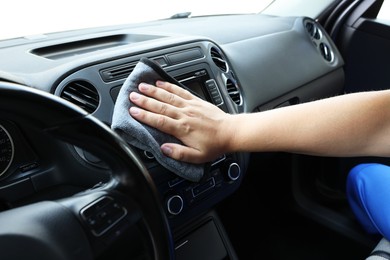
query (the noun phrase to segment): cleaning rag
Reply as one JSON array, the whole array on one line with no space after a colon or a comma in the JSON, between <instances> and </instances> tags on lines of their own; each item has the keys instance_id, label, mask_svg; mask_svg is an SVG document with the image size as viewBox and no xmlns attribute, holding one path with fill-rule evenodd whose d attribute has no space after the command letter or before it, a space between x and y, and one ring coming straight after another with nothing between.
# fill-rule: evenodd
<instances>
[{"instance_id":1,"label":"cleaning rag","mask_svg":"<svg viewBox=\"0 0 390 260\"><path fill-rule=\"evenodd\" d=\"M161 165L179 176L191 181L198 182L203 177L205 165L201 164L194 164L178 161L164 155L161 151L160 146L164 143L178 143L182 144L180 140L134 119L129 113L129 108L134 105L129 99L130 92L138 92L138 85L142 82L153 85L159 80L170 82L187 89L187 88L164 71L162 67L154 61L147 58L141 58L123 84L120 90L115 103L112 119L111 128L121 136L128 143L140 149L151 153Z\"/></svg>"}]
</instances>

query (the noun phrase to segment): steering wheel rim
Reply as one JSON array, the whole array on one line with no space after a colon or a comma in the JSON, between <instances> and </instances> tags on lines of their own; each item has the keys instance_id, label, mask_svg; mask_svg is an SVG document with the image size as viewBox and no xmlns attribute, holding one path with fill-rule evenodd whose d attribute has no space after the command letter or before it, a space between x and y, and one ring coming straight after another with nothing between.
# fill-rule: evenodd
<instances>
[{"instance_id":1,"label":"steering wheel rim","mask_svg":"<svg viewBox=\"0 0 390 260\"><path fill-rule=\"evenodd\" d=\"M58 217L56 212L61 212L61 217L77 218L77 221L66 219L60 223L71 222L80 234L85 231L85 237L89 243L95 243L99 238L90 234L91 230L84 222L81 210L95 201L103 197L121 201L121 205L128 213L134 205L136 213L129 217L133 219L140 212L142 221L146 224L146 232L145 236L149 238L153 249L152 255L153 259L174 259L174 245L168 222L164 211L161 205L158 191L145 166L134 152L123 139L102 122L75 105L49 93L28 87L8 82L0 82L0 111L2 115L9 116L16 120L21 121L38 130L43 131L55 137L93 153L103 160L112 170L112 175L110 181L98 188L89 190L82 194L58 202L38 203L26 206L31 211L38 212L42 210L31 210L31 208L39 209L43 207L45 212L53 212L54 218ZM12 209L0 213L0 219L3 223L0 227L0 241L8 243L8 247L12 248L11 243L15 243L16 239L9 242L10 234L18 233L18 237L32 236L29 234L23 234L23 230L14 231L7 226L7 220L16 214ZM45 217L36 212L36 217L31 218L41 224ZM92 247L91 252L84 252L83 257L89 254L95 257L96 253ZM55 234L57 232L42 227L45 232ZM75 255L70 255L61 259L75 259ZM23 214L27 209L14 209ZM55 238L42 243L55 243ZM23 226L28 224L28 220L21 220ZM6 250L6 246L0 242L0 248ZM40 259L47 257L43 255Z\"/></svg>"}]
</instances>

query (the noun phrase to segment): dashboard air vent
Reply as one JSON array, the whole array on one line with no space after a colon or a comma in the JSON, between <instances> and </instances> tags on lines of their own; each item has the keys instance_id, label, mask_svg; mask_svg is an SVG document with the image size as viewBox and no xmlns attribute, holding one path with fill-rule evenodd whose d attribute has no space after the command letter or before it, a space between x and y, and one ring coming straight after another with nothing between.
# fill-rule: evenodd
<instances>
[{"instance_id":1,"label":"dashboard air vent","mask_svg":"<svg viewBox=\"0 0 390 260\"><path fill-rule=\"evenodd\" d=\"M326 61L331 62L333 59L333 53L330 48L326 43L320 43L319 47L320 49L321 54L325 60L328 60Z\"/></svg>"},{"instance_id":2,"label":"dashboard air vent","mask_svg":"<svg viewBox=\"0 0 390 260\"><path fill-rule=\"evenodd\" d=\"M66 85L61 92L60 97L82 108L90 113L94 112L98 106L99 102L99 95L95 87L91 84L85 81L73 81Z\"/></svg>"},{"instance_id":3,"label":"dashboard air vent","mask_svg":"<svg viewBox=\"0 0 390 260\"><path fill-rule=\"evenodd\" d=\"M309 35L315 46L325 60L330 63L334 61L334 55L329 43L329 41L322 27L316 22L309 19L305 21L305 27Z\"/></svg>"},{"instance_id":4,"label":"dashboard air vent","mask_svg":"<svg viewBox=\"0 0 390 260\"><path fill-rule=\"evenodd\" d=\"M212 59L216 66L220 68L223 72L227 72L228 70L228 66L226 61L224 57L220 51L217 48L213 47L212 47L210 51L210 54Z\"/></svg>"},{"instance_id":5,"label":"dashboard air vent","mask_svg":"<svg viewBox=\"0 0 390 260\"><path fill-rule=\"evenodd\" d=\"M322 33L320 29L318 27L314 22L308 21L305 26L307 31L312 38L318 40L322 37Z\"/></svg>"},{"instance_id":6,"label":"dashboard air vent","mask_svg":"<svg viewBox=\"0 0 390 260\"><path fill-rule=\"evenodd\" d=\"M229 95L233 102L240 106L241 103L241 95L239 91L237 86L236 85L232 80L228 79L226 83L226 85L227 91Z\"/></svg>"},{"instance_id":7,"label":"dashboard air vent","mask_svg":"<svg viewBox=\"0 0 390 260\"><path fill-rule=\"evenodd\" d=\"M108 82L125 78L127 78L133 70L137 63L138 62L133 62L131 63L127 63L120 65L101 70L100 72L102 79L106 82Z\"/></svg>"}]
</instances>

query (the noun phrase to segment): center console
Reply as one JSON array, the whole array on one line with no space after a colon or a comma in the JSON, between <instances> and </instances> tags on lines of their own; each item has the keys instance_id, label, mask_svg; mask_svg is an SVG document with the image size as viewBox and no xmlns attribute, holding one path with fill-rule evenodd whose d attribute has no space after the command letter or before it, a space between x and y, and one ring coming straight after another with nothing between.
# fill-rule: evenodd
<instances>
[{"instance_id":1,"label":"center console","mask_svg":"<svg viewBox=\"0 0 390 260\"><path fill-rule=\"evenodd\" d=\"M176 175L164 168L154 159L152 154L143 151L139 151L161 195L162 203L174 234L176 260L219 259L233 260L238 259L218 215L214 212L213 207L232 193L239 187L244 174L246 159L245 155L238 153L225 154L206 165L204 175L199 182L193 182ZM169 74L191 91L203 99L217 106L227 113L233 113L229 108L230 100L221 87L224 83L218 82L212 68L212 63L199 62L190 66L168 70Z\"/></svg>"},{"instance_id":2,"label":"center console","mask_svg":"<svg viewBox=\"0 0 390 260\"><path fill-rule=\"evenodd\" d=\"M165 48L160 47L152 51L144 52L137 52L108 58L103 62L92 63L77 70L64 77L55 90L55 94L80 106L110 126L115 102L120 89L128 76L143 56L158 63L166 72L199 97L217 106L225 112L231 114L240 113L243 109L243 101L234 74L222 52L216 44L203 40L171 45ZM161 201L174 235L177 246L176 253L178 259L191 259L193 250L201 251L208 247L212 247L213 259L235 259L233 250L231 246L217 215L213 211L215 205L224 200L238 189L246 169L249 158L246 153L231 153L223 155L213 161L206 164L204 174L200 181L194 183L171 172L158 163L151 153L133 147L143 161L151 176L161 196ZM82 160L90 165L105 169L105 164L97 158L85 151L76 148L76 152Z\"/></svg>"},{"instance_id":3,"label":"center console","mask_svg":"<svg viewBox=\"0 0 390 260\"><path fill-rule=\"evenodd\" d=\"M230 194L238 187L242 176L242 159L239 154L225 154L205 166L205 172L203 178L198 182L192 182L182 178L170 172L159 165L152 155L144 151L140 151L149 170L161 194L163 202L170 224L174 227L183 223L210 208ZM214 104L224 111L229 113L228 107L226 103L226 97L223 96L217 82L214 78L209 64L205 63L200 63L181 69L177 69L167 72L173 77L189 89L205 100Z\"/></svg>"}]
</instances>

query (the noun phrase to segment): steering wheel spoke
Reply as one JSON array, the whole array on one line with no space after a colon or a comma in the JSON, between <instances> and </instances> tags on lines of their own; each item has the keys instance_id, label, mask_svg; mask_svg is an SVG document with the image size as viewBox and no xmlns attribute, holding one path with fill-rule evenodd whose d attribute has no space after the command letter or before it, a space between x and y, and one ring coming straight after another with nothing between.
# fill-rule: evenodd
<instances>
[{"instance_id":1,"label":"steering wheel spoke","mask_svg":"<svg viewBox=\"0 0 390 260\"><path fill-rule=\"evenodd\" d=\"M103 185L103 191L100 186L97 190L90 190L59 201L62 205L71 210L81 223L90 242L93 253L97 256L106 251L111 246L125 235L128 237L136 237L128 232L136 232L134 226L139 225L143 225L143 216L142 211L135 201L131 197L127 197L117 191L105 190Z\"/></svg>"}]
</instances>

